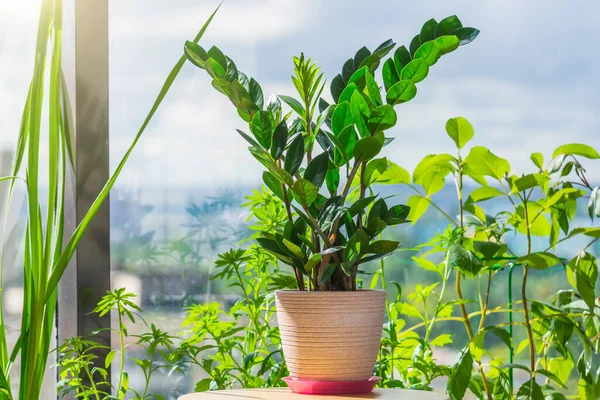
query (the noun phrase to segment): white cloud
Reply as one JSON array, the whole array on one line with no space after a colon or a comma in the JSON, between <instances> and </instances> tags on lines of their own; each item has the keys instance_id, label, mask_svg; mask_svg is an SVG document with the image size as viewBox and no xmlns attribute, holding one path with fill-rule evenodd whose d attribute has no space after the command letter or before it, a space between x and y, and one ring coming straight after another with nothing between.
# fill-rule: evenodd
<instances>
[{"instance_id":1,"label":"white cloud","mask_svg":"<svg viewBox=\"0 0 600 400\"><path fill-rule=\"evenodd\" d=\"M307 28L309 9L313 6L313 1L275 0L257 0L249 1L240 0L223 3L206 35L210 39L216 39L220 42L251 43L285 37ZM176 7L165 7L163 1L154 7L146 1L139 0L127 2L111 2L111 34L118 38L137 37L141 35L146 39L176 37L180 38L195 34L218 5L217 1L205 2L189 1L183 4L179 0ZM292 11L293 18L289 17Z\"/></svg>"}]
</instances>

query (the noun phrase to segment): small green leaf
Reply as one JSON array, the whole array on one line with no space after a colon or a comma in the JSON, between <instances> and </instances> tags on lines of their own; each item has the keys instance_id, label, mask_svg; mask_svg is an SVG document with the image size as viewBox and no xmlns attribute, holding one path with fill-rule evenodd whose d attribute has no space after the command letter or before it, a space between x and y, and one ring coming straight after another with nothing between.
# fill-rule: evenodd
<instances>
[{"instance_id":1,"label":"small green leaf","mask_svg":"<svg viewBox=\"0 0 600 400\"><path fill-rule=\"evenodd\" d=\"M507 160L496 156L491 151L484 147L480 146L477 146L472 148L469 154L464 161L466 165L465 173L472 177L490 176L498 180L502 180L502 178L510 172L510 165Z\"/></svg>"},{"instance_id":2,"label":"small green leaf","mask_svg":"<svg viewBox=\"0 0 600 400\"><path fill-rule=\"evenodd\" d=\"M283 237L283 243L288 250L296 257L301 259L305 259L305 255L302 251L301 248L287 239Z\"/></svg>"},{"instance_id":3,"label":"small green leaf","mask_svg":"<svg viewBox=\"0 0 600 400\"><path fill-rule=\"evenodd\" d=\"M254 116L250 125L251 131L257 140L265 149L271 148L272 136L274 126L271 114L265 111L258 111Z\"/></svg>"},{"instance_id":4,"label":"small green leaf","mask_svg":"<svg viewBox=\"0 0 600 400\"><path fill-rule=\"evenodd\" d=\"M343 264L344 270L347 275L351 274L354 267L358 262L361 256L366 252L368 245L368 238L364 231L359 228L348 240L344 254L344 260Z\"/></svg>"},{"instance_id":5,"label":"small green leaf","mask_svg":"<svg viewBox=\"0 0 600 400\"><path fill-rule=\"evenodd\" d=\"M474 190L469 196L466 202L469 203L475 203L480 202L504 195L504 193L498 189L494 187L488 186L482 186Z\"/></svg>"},{"instance_id":6,"label":"small green leaf","mask_svg":"<svg viewBox=\"0 0 600 400\"><path fill-rule=\"evenodd\" d=\"M384 64L382 70L382 77L384 84L385 90L388 91L390 87L391 87L400 80L399 76L392 58L389 58Z\"/></svg>"},{"instance_id":7,"label":"small green leaf","mask_svg":"<svg viewBox=\"0 0 600 400\"><path fill-rule=\"evenodd\" d=\"M499 254L499 255L503 254L506 250L507 246L502 243L486 241L474 241L473 243L476 250L481 253L486 261L491 261L495 256Z\"/></svg>"},{"instance_id":8,"label":"small green leaf","mask_svg":"<svg viewBox=\"0 0 600 400\"><path fill-rule=\"evenodd\" d=\"M318 194L318 190L313 183L305 179L298 179L293 185L292 190L294 199L304 207L306 207L313 203L317 198Z\"/></svg>"},{"instance_id":9,"label":"small green leaf","mask_svg":"<svg viewBox=\"0 0 600 400\"><path fill-rule=\"evenodd\" d=\"M543 155L541 153L537 152L531 154L530 158L532 161L538 168L543 169L544 159Z\"/></svg>"},{"instance_id":10,"label":"small green leaf","mask_svg":"<svg viewBox=\"0 0 600 400\"><path fill-rule=\"evenodd\" d=\"M538 383L536 383L534 379L531 379L522 384L522 385L517 392L515 399L518 400L544 400L544 395L542 390Z\"/></svg>"},{"instance_id":11,"label":"small green leaf","mask_svg":"<svg viewBox=\"0 0 600 400\"><path fill-rule=\"evenodd\" d=\"M516 193L524 191L536 187L544 188L546 183L551 179L545 174L536 173L532 174L525 175L519 178L512 180L511 185L512 191Z\"/></svg>"},{"instance_id":12,"label":"small green leaf","mask_svg":"<svg viewBox=\"0 0 600 400\"><path fill-rule=\"evenodd\" d=\"M456 171L453 163L454 157L448 154L427 155L417 166L413 174L413 181L423 186L428 196L432 195L442 189L445 183L445 179L450 173Z\"/></svg>"},{"instance_id":13,"label":"small green leaf","mask_svg":"<svg viewBox=\"0 0 600 400\"><path fill-rule=\"evenodd\" d=\"M401 77L401 80L408 80L414 83L417 83L425 79L429 72L429 68L425 60L417 58L413 60L402 69L400 77Z\"/></svg>"},{"instance_id":14,"label":"small green leaf","mask_svg":"<svg viewBox=\"0 0 600 400\"><path fill-rule=\"evenodd\" d=\"M409 198L407 202L407 206L410 207L410 212L408 218L413 226L416 223L418 219L420 219L427 210L431 202L426 198L418 195L414 195Z\"/></svg>"},{"instance_id":15,"label":"small green leaf","mask_svg":"<svg viewBox=\"0 0 600 400\"><path fill-rule=\"evenodd\" d=\"M354 156L357 162L367 161L375 157L382 150L382 145L380 141L375 137L364 137L356 142L354 149Z\"/></svg>"},{"instance_id":16,"label":"small green leaf","mask_svg":"<svg viewBox=\"0 0 600 400\"><path fill-rule=\"evenodd\" d=\"M410 207L401 204L393 206L388 210L383 218L384 222L388 225L395 225L403 223L409 222L407 219L410 212Z\"/></svg>"},{"instance_id":17,"label":"small green leaf","mask_svg":"<svg viewBox=\"0 0 600 400\"><path fill-rule=\"evenodd\" d=\"M458 244L453 244L449 249L449 261L459 269L463 273L471 278L475 278L479 272L481 270L482 266L481 262L472 251L466 249Z\"/></svg>"},{"instance_id":18,"label":"small green leaf","mask_svg":"<svg viewBox=\"0 0 600 400\"><path fill-rule=\"evenodd\" d=\"M387 91L386 96L386 100L388 104L394 105L403 103L412 100L416 96L417 90L416 86L413 81L407 80L401 80L395 84Z\"/></svg>"},{"instance_id":19,"label":"small green leaf","mask_svg":"<svg viewBox=\"0 0 600 400\"><path fill-rule=\"evenodd\" d=\"M287 152L286 157L284 164L284 168L290 175L294 175L302 163L304 156L304 138L301 132L292 142L289 147Z\"/></svg>"},{"instance_id":20,"label":"small green leaf","mask_svg":"<svg viewBox=\"0 0 600 400\"><path fill-rule=\"evenodd\" d=\"M329 158L328 153L324 152L313 158L307 167L304 174L304 178L310 181L314 184L317 189L320 188L324 181L328 170L329 162Z\"/></svg>"},{"instance_id":21,"label":"small green leaf","mask_svg":"<svg viewBox=\"0 0 600 400\"><path fill-rule=\"evenodd\" d=\"M242 131L238 129L235 130L250 144L256 148L259 149L261 148L261 145L257 142L250 136Z\"/></svg>"},{"instance_id":22,"label":"small green leaf","mask_svg":"<svg viewBox=\"0 0 600 400\"><path fill-rule=\"evenodd\" d=\"M265 184L279 199L284 200L283 191L282 185L280 181L276 178L269 172L268 171L264 171L262 175L263 181Z\"/></svg>"},{"instance_id":23,"label":"small green leaf","mask_svg":"<svg viewBox=\"0 0 600 400\"><path fill-rule=\"evenodd\" d=\"M445 54L449 53L457 49L460 43L457 37L453 35L445 35L447 36L442 36L435 39L436 44L440 50L439 51L438 58Z\"/></svg>"},{"instance_id":24,"label":"small green leaf","mask_svg":"<svg viewBox=\"0 0 600 400\"><path fill-rule=\"evenodd\" d=\"M310 273L316 266L320 264L322 259L322 255L318 253L317 254L313 254L312 256L307 262L304 267L307 272Z\"/></svg>"},{"instance_id":25,"label":"small green leaf","mask_svg":"<svg viewBox=\"0 0 600 400\"><path fill-rule=\"evenodd\" d=\"M594 309L596 300L595 287L598 276L598 264L595 256L586 252L581 252L568 263L567 268L567 277L572 286L577 289L581 297L592 311Z\"/></svg>"},{"instance_id":26,"label":"small green leaf","mask_svg":"<svg viewBox=\"0 0 600 400\"><path fill-rule=\"evenodd\" d=\"M297 114L303 118L304 118L305 114L305 111L301 103L297 100L291 97L283 95L279 95L278 97L291 107Z\"/></svg>"},{"instance_id":27,"label":"small green leaf","mask_svg":"<svg viewBox=\"0 0 600 400\"><path fill-rule=\"evenodd\" d=\"M553 154L553 159L560 155L578 155L587 158L592 159L596 159L600 158L600 154L596 150L590 146L583 144L575 143L570 144L566 144L559 147L555 150Z\"/></svg>"},{"instance_id":28,"label":"small green leaf","mask_svg":"<svg viewBox=\"0 0 600 400\"><path fill-rule=\"evenodd\" d=\"M210 378L205 378L200 380L200 381L196 383L194 391L197 392L205 392L209 390L212 379Z\"/></svg>"},{"instance_id":29,"label":"small green leaf","mask_svg":"<svg viewBox=\"0 0 600 400\"><path fill-rule=\"evenodd\" d=\"M466 118L462 117L456 117L448 120L446 124L446 131L448 135L456 144L459 149L462 149L465 145L474 135L474 130L470 122Z\"/></svg>"},{"instance_id":30,"label":"small green leaf","mask_svg":"<svg viewBox=\"0 0 600 400\"><path fill-rule=\"evenodd\" d=\"M185 56L191 63L200 68L205 69L205 63L208 58L206 51L199 45L195 43L190 41L186 41L184 49Z\"/></svg>"},{"instance_id":31,"label":"small green leaf","mask_svg":"<svg viewBox=\"0 0 600 400\"><path fill-rule=\"evenodd\" d=\"M555 255L551 253L545 252L536 252L518 258L518 263L525 264L529 267L542 270L557 265L561 264L561 260Z\"/></svg>"},{"instance_id":32,"label":"small green leaf","mask_svg":"<svg viewBox=\"0 0 600 400\"><path fill-rule=\"evenodd\" d=\"M218 62L221 66L223 70L227 70L227 62L226 58L222 52L216 46L212 46L208 51L207 53L208 57L213 59Z\"/></svg>"},{"instance_id":33,"label":"small green leaf","mask_svg":"<svg viewBox=\"0 0 600 400\"><path fill-rule=\"evenodd\" d=\"M352 111L351 113L350 103L348 101L338 104L331 117L331 128L335 136L339 136L342 131L347 127L353 124Z\"/></svg>"},{"instance_id":34,"label":"small green leaf","mask_svg":"<svg viewBox=\"0 0 600 400\"><path fill-rule=\"evenodd\" d=\"M380 106L383 104L379 87L372 74L367 70L365 74L366 88L368 96L371 100L375 106Z\"/></svg>"},{"instance_id":35,"label":"small green leaf","mask_svg":"<svg viewBox=\"0 0 600 400\"><path fill-rule=\"evenodd\" d=\"M411 180L410 175L405 169L390 161L388 161L388 168L377 178L377 182L383 184L410 184Z\"/></svg>"},{"instance_id":36,"label":"small green leaf","mask_svg":"<svg viewBox=\"0 0 600 400\"><path fill-rule=\"evenodd\" d=\"M107 355L105 359L105 367L107 370L110 366L115 356L117 351L115 350L111 350Z\"/></svg>"}]
</instances>

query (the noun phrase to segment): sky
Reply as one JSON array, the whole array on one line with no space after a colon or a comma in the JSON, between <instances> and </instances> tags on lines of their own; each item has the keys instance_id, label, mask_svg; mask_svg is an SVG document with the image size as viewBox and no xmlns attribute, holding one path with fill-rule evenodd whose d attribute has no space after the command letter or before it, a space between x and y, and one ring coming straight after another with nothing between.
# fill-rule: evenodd
<instances>
[{"instance_id":1,"label":"sky","mask_svg":"<svg viewBox=\"0 0 600 400\"><path fill-rule=\"evenodd\" d=\"M554 148L566 142L582 142L600 148L600 81L597 27L600 3L587 1L444 1L410 2L391 0L352 1L346 0L226 0L200 44L207 48L215 44L234 60L239 68L259 81L267 94L294 94L291 83L292 57L303 52L321 65L329 81L339 72L344 61L363 45L372 49L390 37L399 44L408 44L426 20L457 14L465 26L474 26L482 31L476 41L443 58L420 85L416 99L397 107L398 125L387 133L397 139L384 150L387 157L410 170L427 154L453 151L453 144L443 131L446 120L459 115L470 119L477 133L471 145L484 145L511 162L515 173L531 172L530 152L544 152L548 161ZM261 167L248 153L245 143L234 130L247 128L227 99L212 88L207 74L188 63L183 69L120 178L119 187L157 190L163 187L204 190L259 183ZM192 38L218 3L214 1L126 0L110 2L110 117L111 165L115 167L144 118L170 69L180 56L185 40ZM13 147L31 70L39 0L0 1L0 149ZM590 164L589 173L600 181L600 169Z\"/></svg>"}]
</instances>

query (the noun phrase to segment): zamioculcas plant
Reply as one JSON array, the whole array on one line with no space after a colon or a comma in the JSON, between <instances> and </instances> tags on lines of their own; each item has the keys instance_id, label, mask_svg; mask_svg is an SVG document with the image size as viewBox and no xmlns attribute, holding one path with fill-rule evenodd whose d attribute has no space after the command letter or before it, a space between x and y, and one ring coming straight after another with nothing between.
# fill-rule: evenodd
<instances>
[{"instance_id":1,"label":"zamioculcas plant","mask_svg":"<svg viewBox=\"0 0 600 400\"><path fill-rule=\"evenodd\" d=\"M391 203L374 192L373 183L397 183L402 169L385 157L378 157L384 147L394 139L384 133L396 125L397 117L394 107L415 98L418 85L442 56L475 39L479 32L473 28L464 27L455 15L438 22L431 18L407 47L397 46L390 38L372 51L363 47L344 63L342 70L330 83L332 104L322 97L326 81L317 64L302 54L294 59L294 72L291 78L298 96L271 96L266 102L259 83L238 70L234 62L214 45L207 51L192 42L185 43L185 53L189 61L211 75L213 87L230 99L250 130L237 130L250 145L249 151L266 169L262 176L264 184L286 205L287 222L282 230L263 232L256 242L294 270L299 291L276 291L278 321L287 365L293 378L327 381L369 381L378 354L385 299L384 291L357 291L357 274L361 264L385 257L398 249L400 242L380 239L386 227L408 222L409 206ZM380 65L383 87L376 79ZM282 101L291 108L291 112L283 112ZM323 342L331 343L325 350Z\"/></svg>"},{"instance_id":2,"label":"zamioculcas plant","mask_svg":"<svg viewBox=\"0 0 600 400\"><path fill-rule=\"evenodd\" d=\"M188 60L211 75L213 87L230 99L251 133L237 131L250 145L249 151L266 169L262 176L264 183L286 204L288 221L284 231L264 234L257 242L294 270L300 290L322 290L347 291L356 289L356 275L360 264L389 255L399 247L398 241L377 240L386 227L406 223L410 207L401 204L391 205L372 191L372 183L394 182L398 169L395 163L377 155L394 139L383 133L396 125L397 118L394 106L410 101L416 96L418 84L426 78L430 69L442 56L475 39L479 32L473 28L464 27L455 15L438 22L429 20L411 42L409 47L401 46L391 53L397 45L390 38L372 51L364 46L344 63L342 71L331 82L332 105L322 97L326 81L317 64L303 55L294 58L294 73L292 80L299 98L284 95L272 96L266 101L259 83L238 70L234 62L214 45L207 51L191 41L184 45ZM383 87L376 81L376 73L381 65ZM281 100L290 106L293 111L284 113Z\"/></svg>"}]
</instances>

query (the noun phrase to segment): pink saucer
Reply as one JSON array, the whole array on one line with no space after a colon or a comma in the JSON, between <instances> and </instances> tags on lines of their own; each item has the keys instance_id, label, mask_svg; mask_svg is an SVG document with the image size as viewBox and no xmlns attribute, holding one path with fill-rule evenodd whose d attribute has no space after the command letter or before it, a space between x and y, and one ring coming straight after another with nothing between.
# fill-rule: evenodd
<instances>
[{"instance_id":1,"label":"pink saucer","mask_svg":"<svg viewBox=\"0 0 600 400\"><path fill-rule=\"evenodd\" d=\"M348 382L334 381L323 381L307 380L290 377L281 378L286 382L291 390L295 393L302 394L355 394L371 392L375 386L382 378L374 376L365 381L352 381Z\"/></svg>"}]
</instances>

